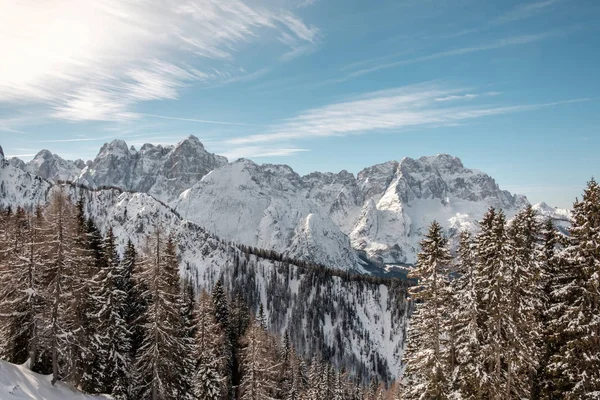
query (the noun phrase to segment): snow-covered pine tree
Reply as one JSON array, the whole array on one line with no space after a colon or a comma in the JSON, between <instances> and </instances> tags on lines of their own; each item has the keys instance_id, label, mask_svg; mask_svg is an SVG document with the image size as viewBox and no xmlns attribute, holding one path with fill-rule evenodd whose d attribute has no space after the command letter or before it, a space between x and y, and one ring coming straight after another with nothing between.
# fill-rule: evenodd
<instances>
[{"instance_id":1,"label":"snow-covered pine tree","mask_svg":"<svg viewBox=\"0 0 600 400\"><path fill-rule=\"evenodd\" d=\"M137 358L137 353L142 344L144 336L144 332L145 318L148 305L148 298L143 296L150 293L144 279L139 279L138 275L142 272L144 266L138 263L138 254L135 247L129 239L123 253L123 257L121 261L124 280L121 289L127 293L126 310L126 320L128 329L131 333L130 344L130 360L135 361ZM130 393L130 398L135 398L134 394Z\"/></svg>"},{"instance_id":2,"label":"snow-covered pine tree","mask_svg":"<svg viewBox=\"0 0 600 400\"><path fill-rule=\"evenodd\" d=\"M504 316L502 353L503 357L505 387L504 398L525 398L531 395L533 378L541 356L541 350L538 346L541 333L541 326L540 313L543 307L542 274L540 263L541 257L541 248L539 244L541 226L537 220L535 211L529 206L515 216L508 229L509 260L507 266L506 280L508 297L503 302L509 301L506 307L507 312Z\"/></svg>"},{"instance_id":3,"label":"snow-covered pine tree","mask_svg":"<svg viewBox=\"0 0 600 400\"><path fill-rule=\"evenodd\" d=\"M192 398L192 392L185 392L189 385L193 367L191 359L193 348L185 334L185 326L181 311L181 293L177 276L178 270L175 247L170 239L166 244L160 227L156 226L148 242L146 256L143 261L143 271L139 274L146 290L141 296L148 299L149 305L144 317L144 338L136 360L136 386L134 391L136 398L159 400L179 400Z\"/></svg>"},{"instance_id":4,"label":"snow-covered pine tree","mask_svg":"<svg viewBox=\"0 0 600 400\"><path fill-rule=\"evenodd\" d=\"M239 362L240 361L238 344L241 338L244 336L251 321L251 317L250 312L239 292L237 295L234 295L231 303L230 309L231 343L233 344L232 349L232 362L233 368L231 387L237 387L241 381Z\"/></svg>"},{"instance_id":5,"label":"snow-covered pine tree","mask_svg":"<svg viewBox=\"0 0 600 400\"><path fill-rule=\"evenodd\" d=\"M536 374L534 378L531 398L534 400L552 398L558 396L554 384L554 380L548 368L551 357L556 354L559 348L556 335L553 335L551 323L552 319L554 299L552 295L553 290L563 286L564 282L561 282L562 275L560 265L558 231L549 217L545 222L541 230L542 244L542 251L540 263L542 270L542 299L544 303L543 307L540 311L541 329L542 334L538 345L541 350L541 356Z\"/></svg>"},{"instance_id":6,"label":"snow-covered pine tree","mask_svg":"<svg viewBox=\"0 0 600 400\"><path fill-rule=\"evenodd\" d=\"M259 322L255 319L250 326L242 341L244 346L242 350L242 368L243 374L241 383L239 388L240 392L239 395L241 400L267 400L274 399L274 396L278 364L275 363L273 350L269 346L270 341L266 332L262 327Z\"/></svg>"},{"instance_id":7,"label":"snow-covered pine tree","mask_svg":"<svg viewBox=\"0 0 600 400\"><path fill-rule=\"evenodd\" d=\"M195 394L199 400L215 400L226 399L228 394L226 383L226 360L222 352L224 349L223 344L227 339L221 327L217 322L214 315L214 304L212 298L206 291L202 291L196 309L196 352L195 359L197 364L195 375Z\"/></svg>"},{"instance_id":8,"label":"snow-covered pine tree","mask_svg":"<svg viewBox=\"0 0 600 400\"><path fill-rule=\"evenodd\" d=\"M479 382L477 377L483 374L478 358L480 342L482 333L478 323L480 310L477 291L475 285L475 262L472 238L468 231L462 231L454 264L456 276L451 282L452 286L453 303L456 307L453 313L453 320L455 324L455 332L456 364L452 374L452 387L453 397L467 400L477 399L480 392Z\"/></svg>"},{"instance_id":9,"label":"snow-covered pine tree","mask_svg":"<svg viewBox=\"0 0 600 400\"><path fill-rule=\"evenodd\" d=\"M85 391L99 394L102 390L99 354L94 347L93 339L97 337L98 323L96 316L99 310L98 302L95 298L99 292L99 284L94 280L94 276L105 263L104 257L100 261L96 257L100 254L96 250L95 224L85 217L85 200L81 195L74 208L73 223L74 227L72 248L73 254L73 267L69 269L69 290L71 294L66 316L72 332L69 342L69 361L66 379L76 386L80 386Z\"/></svg>"},{"instance_id":10,"label":"snow-covered pine tree","mask_svg":"<svg viewBox=\"0 0 600 400\"><path fill-rule=\"evenodd\" d=\"M489 399L497 399L504 394L505 386L505 381L502 369L505 318L510 314L507 300L509 296L506 279L508 274L508 251L505 214L490 207L480 223L481 230L476 238L475 245L477 261L476 265L475 284L480 304L479 323L483 333L480 344L479 361L482 375L477 378L482 389L481 397Z\"/></svg>"},{"instance_id":11,"label":"snow-covered pine tree","mask_svg":"<svg viewBox=\"0 0 600 400\"><path fill-rule=\"evenodd\" d=\"M405 392L405 399L445 399L449 396L448 374L448 360L445 347L442 342L445 332L443 332L445 313L443 300L447 295L449 283L448 270L451 259L447 241L443 234L441 225L434 221L421 243L421 251L418 255L416 267L411 271L410 276L418 280L417 284L410 292L417 305L409 326L407 345L405 355L407 386Z\"/></svg>"},{"instance_id":12,"label":"snow-covered pine tree","mask_svg":"<svg viewBox=\"0 0 600 400\"><path fill-rule=\"evenodd\" d=\"M96 380L96 386L99 392L109 393L117 400L126 400L129 392L130 369L131 365L130 358L130 333L126 318L126 309L127 294L122 288L126 273L125 265L120 261L115 244L115 239L111 226L109 228L104 241L103 249L106 258L104 267L100 270L94 278L99 291L93 295L93 301L98 302L94 308L98 310L95 316L97 323L97 333L91 340L95 355L95 360L98 364Z\"/></svg>"},{"instance_id":13,"label":"snow-covered pine tree","mask_svg":"<svg viewBox=\"0 0 600 400\"><path fill-rule=\"evenodd\" d=\"M560 345L557 354L552 356L549 369L555 378L554 383L556 389L566 399L600 399L600 186L592 178L584 191L582 200L574 202L569 244L561 255L564 286L556 287L553 292L554 302L550 326Z\"/></svg>"},{"instance_id":14,"label":"snow-covered pine tree","mask_svg":"<svg viewBox=\"0 0 600 400\"><path fill-rule=\"evenodd\" d=\"M225 384L231 397L234 396L232 380L233 382L234 364L234 351L235 343L231 341L233 337L230 316L229 301L224 286L222 277L220 277L214 286L211 294L214 307L214 315L216 320L221 327L226 339L222 344L223 348L220 352L225 359Z\"/></svg>"}]
</instances>

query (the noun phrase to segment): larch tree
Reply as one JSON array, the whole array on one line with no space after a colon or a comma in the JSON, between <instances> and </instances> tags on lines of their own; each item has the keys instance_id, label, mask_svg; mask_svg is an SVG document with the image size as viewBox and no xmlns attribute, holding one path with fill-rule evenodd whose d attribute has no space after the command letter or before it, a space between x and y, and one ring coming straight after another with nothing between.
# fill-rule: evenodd
<instances>
[{"instance_id":1,"label":"larch tree","mask_svg":"<svg viewBox=\"0 0 600 400\"><path fill-rule=\"evenodd\" d=\"M405 356L407 385L405 389L405 399L445 399L449 395L448 372L448 360L443 340L444 335L443 328L445 324L445 310L443 300L447 295L449 286L449 267L451 259L448 247L448 243L442 231L442 227L434 220L421 243L421 251L418 255L416 267L411 271L410 276L418 281L410 292L415 304L415 311L409 327L407 345Z\"/></svg>"},{"instance_id":2,"label":"larch tree","mask_svg":"<svg viewBox=\"0 0 600 400\"><path fill-rule=\"evenodd\" d=\"M239 395L241 400L267 400L274 399L276 376L278 364L275 363L273 351L269 346L270 341L268 335L257 320L255 319L242 340L243 347L242 352L242 361L241 366L243 373L241 383L239 389Z\"/></svg>"},{"instance_id":3,"label":"larch tree","mask_svg":"<svg viewBox=\"0 0 600 400\"><path fill-rule=\"evenodd\" d=\"M191 358L193 347L185 333L185 326L181 311L182 304L178 276L177 257L174 244L171 239L166 242L159 226L156 226L148 245L148 252L144 261L144 267L140 277L145 284L146 292L141 295L148 299L149 304L144 317L144 337L141 347L138 351L136 366L136 397L155 400L178 400L192 398L192 393L187 391L191 377Z\"/></svg>"},{"instance_id":4,"label":"larch tree","mask_svg":"<svg viewBox=\"0 0 600 400\"><path fill-rule=\"evenodd\" d=\"M45 227L41 230L42 262L41 266L44 282L47 286L44 294L45 301L49 306L45 308L44 321L44 346L50 354L52 369L52 384L65 375L73 372L73 362L70 357L74 335L72 323L71 307L73 303L72 280L76 257L74 238L74 233L76 229L74 216L75 211L67 196L61 188L53 192L46 213L46 220Z\"/></svg>"},{"instance_id":5,"label":"larch tree","mask_svg":"<svg viewBox=\"0 0 600 400\"><path fill-rule=\"evenodd\" d=\"M227 339L219 323L218 324L214 315L214 304L212 299L206 291L202 291L199 299L197 303L196 316L196 351L195 358L196 362L195 381L195 394L199 400L218 400L227 398L228 393L226 383L227 361L223 351L224 349L223 344Z\"/></svg>"},{"instance_id":6,"label":"larch tree","mask_svg":"<svg viewBox=\"0 0 600 400\"><path fill-rule=\"evenodd\" d=\"M36 286L31 275L35 267L28 256L28 247L29 237L32 233L29 219L23 207L17 207L15 213L6 215L4 238L4 242L0 250L0 338L2 342L0 346L1 356L11 362L22 364L27 358L31 331L37 314L32 308L36 299Z\"/></svg>"}]
</instances>

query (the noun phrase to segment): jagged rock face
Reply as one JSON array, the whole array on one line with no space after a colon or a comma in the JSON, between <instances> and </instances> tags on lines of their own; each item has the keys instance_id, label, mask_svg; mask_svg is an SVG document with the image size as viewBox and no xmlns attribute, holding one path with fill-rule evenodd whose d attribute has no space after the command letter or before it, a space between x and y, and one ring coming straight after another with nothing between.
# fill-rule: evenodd
<instances>
[{"instance_id":1,"label":"jagged rock face","mask_svg":"<svg viewBox=\"0 0 600 400\"><path fill-rule=\"evenodd\" d=\"M93 187L108 186L116 186L123 189L149 193L161 200L168 202L173 200L184 190L190 187L210 171L226 164L228 159L207 152L204 147L196 137L191 136L174 146L166 146L147 144L143 145L139 151L128 148L126 143L120 139L104 145L95 159L82 173L81 180Z\"/></svg>"},{"instance_id":2,"label":"jagged rock face","mask_svg":"<svg viewBox=\"0 0 600 400\"><path fill-rule=\"evenodd\" d=\"M82 168L81 164L72 161L66 160L55 154L54 154L47 150L40 150L32 160L26 163L17 158L11 158L10 161L11 165L30 173L51 181L68 180L75 180L81 172Z\"/></svg>"},{"instance_id":3,"label":"jagged rock face","mask_svg":"<svg viewBox=\"0 0 600 400\"><path fill-rule=\"evenodd\" d=\"M41 178L40 176L34 175L14 166L6 161L1 153L0 155L0 206L6 207L11 206L11 207L22 206L31 209L39 204L45 204L48 193L51 187L51 183Z\"/></svg>"}]
</instances>

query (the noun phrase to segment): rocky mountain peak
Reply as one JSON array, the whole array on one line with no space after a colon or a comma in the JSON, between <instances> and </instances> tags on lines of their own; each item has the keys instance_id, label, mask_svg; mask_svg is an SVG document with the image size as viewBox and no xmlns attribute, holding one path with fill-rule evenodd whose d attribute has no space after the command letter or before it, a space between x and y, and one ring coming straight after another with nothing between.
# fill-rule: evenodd
<instances>
[{"instance_id":1,"label":"rocky mountain peak","mask_svg":"<svg viewBox=\"0 0 600 400\"><path fill-rule=\"evenodd\" d=\"M105 143L100 150L96 158L109 156L111 155L117 157L128 157L131 155L128 147L126 142L119 139L115 139L109 143Z\"/></svg>"},{"instance_id":2,"label":"rocky mountain peak","mask_svg":"<svg viewBox=\"0 0 600 400\"><path fill-rule=\"evenodd\" d=\"M199 148L205 151L205 147L197 137L193 135L190 135L180 142L175 146L176 148L183 147Z\"/></svg>"},{"instance_id":3,"label":"rocky mountain peak","mask_svg":"<svg viewBox=\"0 0 600 400\"><path fill-rule=\"evenodd\" d=\"M0 145L0 160L4 160L5 157L4 154L2 147Z\"/></svg>"}]
</instances>

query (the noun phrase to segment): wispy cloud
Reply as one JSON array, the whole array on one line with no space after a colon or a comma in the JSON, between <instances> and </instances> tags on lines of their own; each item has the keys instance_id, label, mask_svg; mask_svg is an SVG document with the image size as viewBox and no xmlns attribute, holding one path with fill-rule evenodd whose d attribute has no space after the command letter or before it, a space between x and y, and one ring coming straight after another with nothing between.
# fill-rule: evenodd
<instances>
[{"instance_id":1,"label":"wispy cloud","mask_svg":"<svg viewBox=\"0 0 600 400\"><path fill-rule=\"evenodd\" d=\"M450 89L431 84L421 84L370 93L351 100L306 111L260 134L233 138L226 141L233 145L252 145L282 141L300 140L309 138L352 135L375 131L399 131L409 128L451 126L484 117L520 112L564 104L593 100L588 98L540 104L531 104L507 106L493 105L457 104L467 93L460 89ZM441 102L437 99L448 99Z\"/></svg>"},{"instance_id":2,"label":"wispy cloud","mask_svg":"<svg viewBox=\"0 0 600 400\"><path fill-rule=\"evenodd\" d=\"M231 68L239 51L249 45L278 39L285 47L284 54L291 52L302 53L305 46L313 46L319 39L319 30L303 21L292 12L265 0L259 0L249 3L239 0L58 0L50 2L8 2L0 16L0 54L7 55L0 64L0 103L23 104L39 103L52 105L52 117L73 121L92 120L124 120L136 118L135 105L142 101L176 99L185 86L201 83L205 84L238 79L246 74L239 68Z\"/></svg>"},{"instance_id":3,"label":"wispy cloud","mask_svg":"<svg viewBox=\"0 0 600 400\"><path fill-rule=\"evenodd\" d=\"M308 149L300 148L272 148L261 146L246 146L242 147L236 147L221 154L232 160L240 158L256 158L279 157L284 157L293 155L300 153L309 151Z\"/></svg>"},{"instance_id":4,"label":"wispy cloud","mask_svg":"<svg viewBox=\"0 0 600 400\"><path fill-rule=\"evenodd\" d=\"M548 10L554 5L565 0L544 0L542 1L522 4L503 14L490 22L491 25L504 24L533 17Z\"/></svg>"},{"instance_id":5,"label":"wispy cloud","mask_svg":"<svg viewBox=\"0 0 600 400\"><path fill-rule=\"evenodd\" d=\"M345 76L327 81L327 83L338 83L367 74L386 69L394 68L399 66L412 64L434 60L447 57L463 55L473 53L493 50L511 46L523 45L537 42L562 33L557 31L552 31L536 34L524 35L501 39L491 42L479 45L451 49L422 56L381 63L376 63L349 73Z\"/></svg>"},{"instance_id":6,"label":"wispy cloud","mask_svg":"<svg viewBox=\"0 0 600 400\"><path fill-rule=\"evenodd\" d=\"M160 115L152 114L139 113L138 115L143 116L162 119L182 121L189 122L194 122L206 124L228 125L243 126L251 126L266 127L270 125L251 124L236 122L221 121L202 119L191 118L177 117L173 117Z\"/></svg>"}]
</instances>

